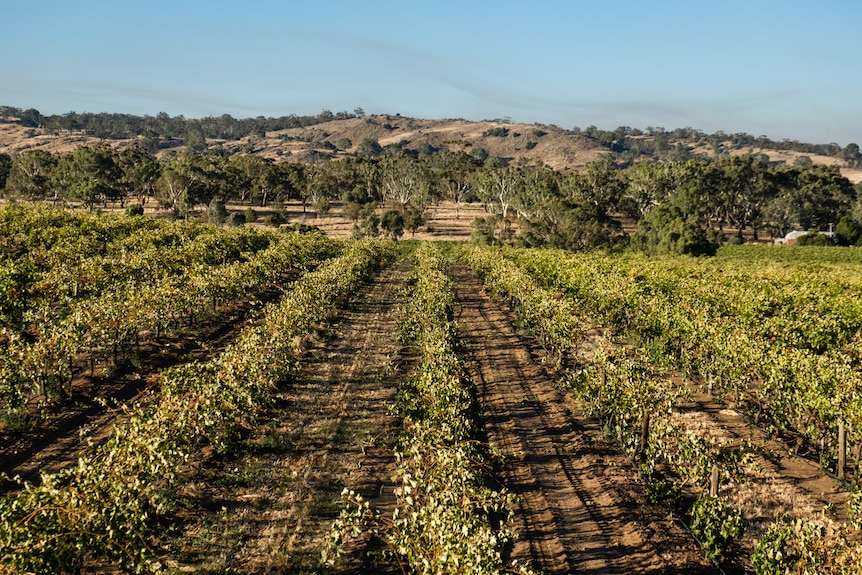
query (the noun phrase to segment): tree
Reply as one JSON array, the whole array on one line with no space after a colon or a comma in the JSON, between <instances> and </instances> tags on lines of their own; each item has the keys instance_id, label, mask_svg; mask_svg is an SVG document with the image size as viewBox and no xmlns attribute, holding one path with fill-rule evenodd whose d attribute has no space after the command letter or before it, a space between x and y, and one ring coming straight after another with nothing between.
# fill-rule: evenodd
<instances>
[{"instance_id":1,"label":"tree","mask_svg":"<svg viewBox=\"0 0 862 575\"><path fill-rule=\"evenodd\" d=\"M705 173L706 184L711 192L710 203L718 217L719 228L726 224L735 228L741 240L745 226L753 225L758 221L764 200L772 194L771 183L766 164L750 155L724 157L709 165Z\"/></svg>"},{"instance_id":2,"label":"tree","mask_svg":"<svg viewBox=\"0 0 862 575\"><path fill-rule=\"evenodd\" d=\"M838 166L784 166L773 174L773 180L777 193L763 206L763 218L765 223L774 230L775 235L782 236L795 227L803 229L821 229L837 222L842 214L848 213L852 207L855 197L855 190L849 180L841 175Z\"/></svg>"},{"instance_id":3,"label":"tree","mask_svg":"<svg viewBox=\"0 0 862 575\"><path fill-rule=\"evenodd\" d=\"M105 145L99 145L94 147L80 146L70 153L61 155L54 171L55 185L68 190L69 197L80 200L85 207L92 210L96 202L116 199L124 197L121 182L123 173L115 158L113 151Z\"/></svg>"},{"instance_id":4,"label":"tree","mask_svg":"<svg viewBox=\"0 0 862 575\"><path fill-rule=\"evenodd\" d=\"M371 158L379 157L382 153L383 149L377 140L366 136L357 147L356 153L360 156Z\"/></svg>"},{"instance_id":5,"label":"tree","mask_svg":"<svg viewBox=\"0 0 862 575\"><path fill-rule=\"evenodd\" d=\"M638 224L638 229L631 239L631 246L650 255L665 255L714 256L720 244L718 234L711 229L705 229L692 217L686 218L679 207L666 203L654 207Z\"/></svg>"},{"instance_id":6,"label":"tree","mask_svg":"<svg viewBox=\"0 0 862 575\"><path fill-rule=\"evenodd\" d=\"M505 222L508 222L508 213L518 191L517 187L521 182L521 178L516 167L509 166L503 167L493 166L486 166L477 172L477 186L480 197L485 204L486 210L493 214L499 214Z\"/></svg>"},{"instance_id":7,"label":"tree","mask_svg":"<svg viewBox=\"0 0 862 575\"><path fill-rule=\"evenodd\" d=\"M207 212L208 223L216 225L222 225L226 220L228 216L227 210L223 201L219 199L213 199L209 204Z\"/></svg>"},{"instance_id":8,"label":"tree","mask_svg":"<svg viewBox=\"0 0 862 575\"><path fill-rule=\"evenodd\" d=\"M271 159L256 155L245 154L232 157L227 163L237 174L237 184L238 198L240 202L259 203L260 207L265 207L270 198L283 188L283 179L284 173L279 170Z\"/></svg>"},{"instance_id":9,"label":"tree","mask_svg":"<svg viewBox=\"0 0 862 575\"><path fill-rule=\"evenodd\" d=\"M857 167L862 165L862 153L860 153L860 148L858 144L854 143L850 143L842 150L842 158L848 167Z\"/></svg>"},{"instance_id":10,"label":"tree","mask_svg":"<svg viewBox=\"0 0 862 575\"><path fill-rule=\"evenodd\" d=\"M402 155L394 157L385 158L380 162L381 182L381 189L384 200L398 205L402 208L411 203L421 211L425 209L429 202L429 175L423 163L411 157Z\"/></svg>"},{"instance_id":11,"label":"tree","mask_svg":"<svg viewBox=\"0 0 862 575\"><path fill-rule=\"evenodd\" d=\"M0 153L0 190L5 188L8 177L11 170L12 163L12 159L10 155L5 153Z\"/></svg>"},{"instance_id":12,"label":"tree","mask_svg":"<svg viewBox=\"0 0 862 575\"><path fill-rule=\"evenodd\" d=\"M411 232L411 236L415 236L415 231L425 223L425 219L422 212L413 206L409 205L404 208L403 213L404 228Z\"/></svg>"},{"instance_id":13,"label":"tree","mask_svg":"<svg viewBox=\"0 0 862 575\"><path fill-rule=\"evenodd\" d=\"M57 158L48 151L36 149L22 152L13 158L6 182L6 194L30 200L45 199L53 195L54 202L62 198L60 190L52 186L52 173L57 162Z\"/></svg>"},{"instance_id":14,"label":"tree","mask_svg":"<svg viewBox=\"0 0 862 575\"><path fill-rule=\"evenodd\" d=\"M136 195L141 206L145 205L148 197L154 195L155 184L160 174L162 167L152 154L142 147L135 146L121 151L118 157L118 163L122 173L120 185L126 194Z\"/></svg>"},{"instance_id":15,"label":"tree","mask_svg":"<svg viewBox=\"0 0 862 575\"><path fill-rule=\"evenodd\" d=\"M383 213L380 219L380 226L388 236L395 240L396 240L402 236L404 231L404 218L401 212L396 209L390 209Z\"/></svg>"},{"instance_id":16,"label":"tree","mask_svg":"<svg viewBox=\"0 0 862 575\"><path fill-rule=\"evenodd\" d=\"M691 161L687 162L665 162L643 161L635 164L623 173L627 185L621 199L621 210L637 221L643 218L655 206L663 202L679 188L684 182L690 182L699 176L700 163Z\"/></svg>"}]
</instances>

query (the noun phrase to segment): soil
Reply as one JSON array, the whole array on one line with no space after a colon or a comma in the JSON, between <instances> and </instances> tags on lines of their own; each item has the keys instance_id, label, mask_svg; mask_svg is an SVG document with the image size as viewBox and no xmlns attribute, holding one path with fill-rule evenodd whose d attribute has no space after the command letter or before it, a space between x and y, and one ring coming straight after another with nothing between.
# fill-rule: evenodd
<instances>
[{"instance_id":1,"label":"soil","mask_svg":"<svg viewBox=\"0 0 862 575\"><path fill-rule=\"evenodd\" d=\"M581 573L624 574L717 573L693 539L666 511L644 505L637 474L631 463L615 446L603 439L597 426L582 416L573 400L558 391L541 364L541 357L516 332L509 314L484 294L481 282L465 268L454 268L456 290L456 320L468 354L471 374L480 390L489 442L501 452L505 460L497 480L520 498L513 527L522 534L511 550L512 558L527 561L546 574Z\"/></svg>"},{"instance_id":2,"label":"soil","mask_svg":"<svg viewBox=\"0 0 862 575\"><path fill-rule=\"evenodd\" d=\"M320 556L326 545L329 527L340 511L340 494L345 487L356 491L384 511L394 502L392 478L395 470L394 449L397 421L388 408L394 401L398 384L410 370L413 362L396 341L409 264L404 260L385 270L344 309L337 320L308 340L298 380L283 386L242 453L205 463L191 478L182 492L187 504L165 545L172 549L164 562L171 567L203 573L259 573L308 574L321 572ZM354 547L341 571L363 573L373 568L362 549Z\"/></svg>"}]
</instances>

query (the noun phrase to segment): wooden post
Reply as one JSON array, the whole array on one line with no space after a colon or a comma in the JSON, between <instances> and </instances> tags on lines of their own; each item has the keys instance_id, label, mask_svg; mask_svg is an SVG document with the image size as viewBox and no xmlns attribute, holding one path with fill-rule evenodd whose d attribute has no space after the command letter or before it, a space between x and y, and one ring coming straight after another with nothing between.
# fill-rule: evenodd
<instances>
[{"instance_id":1,"label":"wooden post","mask_svg":"<svg viewBox=\"0 0 862 575\"><path fill-rule=\"evenodd\" d=\"M717 464L714 464L712 470L710 486L710 497L718 497L719 479L719 470Z\"/></svg>"},{"instance_id":2,"label":"wooden post","mask_svg":"<svg viewBox=\"0 0 862 575\"><path fill-rule=\"evenodd\" d=\"M844 421L839 419L838 430L838 465L837 474L839 480L845 480L846 453L846 433Z\"/></svg>"},{"instance_id":3,"label":"wooden post","mask_svg":"<svg viewBox=\"0 0 862 575\"><path fill-rule=\"evenodd\" d=\"M645 411L642 423L641 435L640 450L640 456L641 462L645 462L649 435L650 419L650 413L647 411Z\"/></svg>"}]
</instances>

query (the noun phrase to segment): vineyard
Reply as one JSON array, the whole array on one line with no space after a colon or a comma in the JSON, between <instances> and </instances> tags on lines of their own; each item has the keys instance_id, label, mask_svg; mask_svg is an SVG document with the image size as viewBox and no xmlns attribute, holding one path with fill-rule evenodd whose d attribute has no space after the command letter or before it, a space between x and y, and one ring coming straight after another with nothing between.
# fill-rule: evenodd
<instances>
[{"instance_id":1,"label":"vineyard","mask_svg":"<svg viewBox=\"0 0 862 575\"><path fill-rule=\"evenodd\" d=\"M465 243L333 239L312 230L238 228L7 204L0 213L0 573L194 572L237 573L842 573L862 573L862 394L862 263L853 249L782 248L728 247L709 259L481 247Z\"/></svg>"}]
</instances>

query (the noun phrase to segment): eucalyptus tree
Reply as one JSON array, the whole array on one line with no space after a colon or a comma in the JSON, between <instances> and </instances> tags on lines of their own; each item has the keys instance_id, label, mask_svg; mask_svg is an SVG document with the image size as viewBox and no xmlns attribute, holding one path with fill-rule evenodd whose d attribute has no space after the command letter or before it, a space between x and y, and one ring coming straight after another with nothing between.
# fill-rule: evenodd
<instances>
[{"instance_id":1,"label":"eucalyptus tree","mask_svg":"<svg viewBox=\"0 0 862 575\"><path fill-rule=\"evenodd\" d=\"M273 160L258 155L245 154L234 156L228 160L228 166L237 174L237 198L240 202L257 203L262 207L266 206L268 201L281 189L283 180L282 174L276 166Z\"/></svg>"},{"instance_id":2,"label":"eucalyptus tree","mask_svg":"<svg viewBox=\"0 0 862 575\"><path fill-rule=\"evenodd\" d=\"M430 180L431 175L425 163L407 155L382 158L379 163L381 187L382 194L384 201L390 202L403 208L410 204L423 212L428 206L432 198Z\"/></svg>"},{"instance_id":3,"label":"eucalyptus tree","mask_svg":"<svg viewBox=\"0 0 862 575\"><path fill-rule=\"evenodd\" d=\"M164 208L173 210L173 214L187 218L196 205L203 203L207 204L212 200L211 194L207 185L213 174L212 170L207 170L209 160L200 154L187 150L171 161L163 168L155 188L157 199Z\"/></svg>"},{"instance_id":4,"label":"eucalyptus tree","mask_svg":"<svg viewBox=\"0 0 862 575\"><path fill-rule=\"evenodd\" d=\"M96 202L124 198L121 183L123 175L122 169L115 159L115 153L106 145L81 146L69 153L61 154L53 171L54 185L58 188L67 190L68 198L80 200L85 207L92 210Z\"/></svg>"},{"instance_id":5,"label":"eucalyptus tree","mask_svg":"<svg viewBox=\"0 0 862 575\"><path fill-rule=\"evenodd\" d=\"M723 156L708 166L704 175L705 181L704 189L707 202L711 208L720 229L727 225L735 229L738 237L742 238L744 227L756 224L759 219L760 211L765 201L773 192L768 166L759 159L749 155Z\"/></svg>"},{"instance_id":6,"label":"eucalyptus tree","mask_svg":"<svg viewBox=\"0 0 862 575\"><path fill-rule=\"evenodd\" d=\"M810 229L824 229L831 224L837 224L842 215L849 213L853 208L856 195L852 183L845 177L841 175L837 166L785 166L776 171L773 176L776 191L772 198L765 202L763 209L763 222L773 230L776 235L784 235L793 228Z\"/></svg>"},{"instance_id":7,"label":"eucalyptus tree","mask_svg":"<svg viewBox=\"0 0 862 575\"><path fill-rule=\"evenodd\" d=\"M654 207L664 202L681 187L699 177L701 163L696 161L678 162L667 162L641 161L626 169L623 175L625 183L625 190L621 199L621 210L638 222Z\"/></svg>"},{"instance_id":8,"label":"eucalyptus tree","mask_svg":"<svg viewBox=\"0 0 862 575\"><path fill-rule=\"evenodd\" d=\"M429 161L440 187L444 193L444 197L455 204L456 214L456 219L460 219L460 211L461 205L469 196L475 192L476 184L475 174L478 167L477 161L471 156L461 151L453 151L445 150L430 156Z\"/></svg>"},{"instance_id":9,"label":"eucalyptus tree","mask_svg":"<svg viewBox=\"0 0 862 575\"><path fill-rule=\"evenodd\" d=\"M117 160L122 172L121 185L125 193L137 196L138 203L143 206L149 197L154 196L155 184L161 172L162 166L150 152L138 145L121 151L118 155Z\"/></svg>"},{"instance_id":10,"label":"eucalyptus tree","mask_svg":"<svg viewBox=\"0 0 862 575\"><path fill-rule=\"evenodd\" d=\"M503 218L504 225L508 226L509 211L516 199L522 179L519 169L515 166L486 165L476 172L477 190L481 199L485 205L486 210Z\"/></svg>"},{"instance_id":11,"label":"eucalyptus tree","mask_svg":"<svg viewBox=\"0 0 862 575\"><path fill-rule=\"evenodd\" d=\"M62 200L65 196L61 190L52 186L52 174L57 162L57 157L45 150L36 149L23 151L13 157L6 182L5 190L7 196L31 200L39 200L51 198L55 201Z\"/></svg>"},{"instance_id":12,"label":"eucalyptus tree","mask_svg":"<svg viewBox=\"0 0 862 575\"><path fill-rule=\"evenodd\" d=\"M11 167L12 163L12 159L10 155L5 153L0 153L0 190L4 189Z\"/></svg>"}]
</instances>

